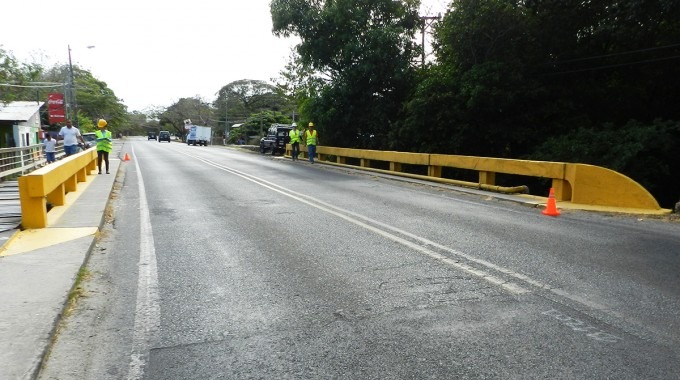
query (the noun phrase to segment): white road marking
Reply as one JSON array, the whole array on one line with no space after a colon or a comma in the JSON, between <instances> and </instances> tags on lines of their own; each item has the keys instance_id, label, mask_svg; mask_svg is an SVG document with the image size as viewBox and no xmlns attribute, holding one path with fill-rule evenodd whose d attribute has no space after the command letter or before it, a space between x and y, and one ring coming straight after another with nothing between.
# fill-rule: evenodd
<instances>
[{"instance_id":1,"label":"white road marking","mask_svg":"<svg viewBox=\"0 0 680 380\"><path fill-rule=\"evenodd\" d=\"M263 179L192 154L182 153L221 170L225 171L300 202L339 217L349 222L371 231L464 272L500 287L512 294L521 294L530 293L532 287L547 291L559 297L583 306L621 318L618 313L592 301L567 292L559 288L555 288L517 272L481 259L473 257L465 253L448 247L354 212L340 208L313 197L295 192L289 189ZM583 332L588 337L595 340L612 343L623 339L595 327L586 325L583 321L562 314L555 310L550 310L542 314L559 320L574 331ZM486 271L458 261L455 257L516 280L518 283L505 280ZM441 252L449 253L447 256L426 247L431 247Z\"/></svg>"},{"instance_id":2,"label":"white road marking","mask_svg":"<svg viewBox=\"0 0 680 380\"><path fill-rule=\"evenodd\" d=\"M439 244L369 218L364 216L329 204L310 196L298 194L291 190L260 178L256 177L194 155L183 153L188 156L195 158L209 165L228 172L288 197L338 217L430 257L445 264L456 268L497 286L501 287L510 293L517 294L527 293L530 291L517 284L504 280L485 271L459 262L425 247L429 245L465 258L467 260L482 264L482 261L469 256ZM421 243L415 243L385 230L391 230ZM497 270L497 266L487 263L487 266ZM506 269L502 273L508 274L513 272Z\"/></svg>"},{"instance_id":3,"label":"white road marking","mask_svg":"<svg viewBox=\"0 0 680 380\"><path fill-rule=\"evenodd\" d=\"M135 380L144 378L145 368L148 362L152 340L156 338L160 322L160 310L158 292L158 281L156 255L150 216L143 178L134 150L132 148L136 171L139 177L140 243L140 251L137 295L133 333L133 342L127 379Z\"/></svg>"},{"instance_id":4,"label":"white road marking","mask_svg":"<svg viewBox=\"0 0 680 380\"><path fill-rule=\"evenodd\" d=\"M610 343L615 343L624 339L623 338L610 334L596 327L588 325L584 322L578 319L566 315L554 309L553 309L540 313L543 315L549 316L561 322L566 326L577 332L583 332L588 337L595 340Z\"/></svg>"}]
</instances>

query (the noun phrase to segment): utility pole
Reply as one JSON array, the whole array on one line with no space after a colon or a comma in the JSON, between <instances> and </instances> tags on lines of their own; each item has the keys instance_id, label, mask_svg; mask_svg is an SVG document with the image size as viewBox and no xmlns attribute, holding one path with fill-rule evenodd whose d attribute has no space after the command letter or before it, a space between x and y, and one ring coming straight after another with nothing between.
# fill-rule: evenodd
<instances>
[{"instance_id":1,"label":"utility pole","mask_svg":"<svg viewBox=\"0 0 680 380\"><path fill-rule=\"evenodd\" d=\"M71 115L68 117L73 123L79 129L78 114L77 108L76 93L74 87L75 86L74 79L74 74L71 56L71 49L69 43L68 48L69 70L70 81L69 90L69 96L71 104ZM92 49L96 47L93 45L89 45L86 49Z\"/></svg>"},{"instance_id":2,"label":"utility pole","mask_svg":"<svg viewBox=\"0 0 680 380\"><path fill-rule=\"evenodd\" d=\"M75 97L75 93L73 88L74 86L74 75L71 56L71 49L69 44L68 47L69 71L70 76L69 81L69 97L70 103L68 119L72 121L74 125L78 128L79 127L77 117L77 111Z\"/></svg>"},{"instance_id":3,"label":"utility pole","mask_svg":"<svg viewBox=\"0 0 680 380\"><path fill-rule=\"evenodd\" d=\"M229 138L230 132L230 127L228 121L228 92L229 91L225 90L225 127L226 133L225 131L226 138Z\"/></svg>"},{"instance_id":4,"label":"utility pole","mask_svg":"<svg viewBox=\"0 0 680 380\"><path fill-rule=\"evenodd\" d=\"M436 16L420 16L421 24L421 49L422 53L421 64L423 68L425 64L425 37L426 29L432 27L435 21L441 20L441 13Z\"/></svg>"},{"instance_id":5,"label":"utility pole","mask_svg":"<svg viewBox=\"0 0 680 380\"><path fill-rule=\"evenodd\" d=\"M230 135L230 127L228 121L228 92L225 88L225 124L224 141L224 145L227 145L227 140L229 139Z\"/></svg>"}]
</instances>

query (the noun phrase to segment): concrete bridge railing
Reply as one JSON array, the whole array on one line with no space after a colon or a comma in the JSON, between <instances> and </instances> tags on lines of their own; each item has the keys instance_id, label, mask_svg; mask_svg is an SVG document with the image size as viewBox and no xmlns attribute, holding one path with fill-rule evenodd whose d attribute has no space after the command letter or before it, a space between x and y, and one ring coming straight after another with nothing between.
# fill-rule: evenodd
<instances>
[{"instance_id":1,"label":"concrete bridge railing","mask_svg":"<svg viewBox=\"0 0 680 380\"><path fill-rule=\"evenodd\" d=\"M602 206L649 210L662 210L657 201L645 188L627 176L605 168L586 164L538 161L452 155L367 150L318 146L317 151L320 160L334 159L335 164L347 165L348 158L359 159L359 167L372 169L372 161L379 161L389 164L389 170L378 170L393 174L442 180L442 168L466 169L478 172L479 183L473 183L451 180L447 181L478 188L504 192L519 192L517 188L503 188L495 185L497 173L552 179L556 200L591 206ZM427 176L410 175L403 172L403 165L415 165L427 167ZM286 155L291 155L291 146L287 145ZM302 156L307 156L305 147L301 146Z\"/></svg>"},{"instance_id":2,"label":"concrete bridge railing","mask_svg":"<svg viewBox=\"0 0 680 380\"><path fill-rule=\"evenodd\" d=\"M57 206L64 205L67 193L76 191L78 182L85 182L89 173L96 169L97 154L95 149L88 149L55 162L18 178L19 192L22 214L22 228L47 228L47 202Z\"/></svg>"}]
</instances>

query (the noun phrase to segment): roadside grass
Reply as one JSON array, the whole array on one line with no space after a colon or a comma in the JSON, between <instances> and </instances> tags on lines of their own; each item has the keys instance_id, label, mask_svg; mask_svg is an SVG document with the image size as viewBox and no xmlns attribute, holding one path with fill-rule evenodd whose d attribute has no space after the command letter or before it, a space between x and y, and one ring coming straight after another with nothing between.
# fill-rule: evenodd
<instances>
[{"instance_id":1,"label":"roadside grass","mask_svg":"<svg viewBox=\"0 0 680 380\"><path fill-rule=\"evenodd\" d=\"M79 271L73 288L69 293L69 295L61 317L55 328L54 335L52 333L51 342L46 351L40 366L39 373L41 372L51 356L52 350L59 338L63 329L65 328L68 317L75 311L79 301L81 298L86 296L86 292L83 286L84 282L90 279L92 275L88 269L83 266Z\"/></svg>"},{"instance_id":2,"label":"roadside grass","mask_svg":"<svg viewBox=\"0 0 680 380\"><path fill-rule=\"evenodd\" d=\"M83 267L79 271L73 288L69 294L68 300L66 306L64 310L64 317L67 318L71 315L76 308L78 303L79 299L86 296L86 292L83 286L83 282L91 278L93 276L87 268Z\"/></svg>"}]
</instances>

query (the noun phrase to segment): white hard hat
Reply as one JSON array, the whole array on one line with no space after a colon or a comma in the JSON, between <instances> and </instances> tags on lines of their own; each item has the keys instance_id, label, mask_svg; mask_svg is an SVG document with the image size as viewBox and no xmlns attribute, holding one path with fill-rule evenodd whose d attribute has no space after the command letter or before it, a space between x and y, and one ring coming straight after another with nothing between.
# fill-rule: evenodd
<instances>
[{"instance_id":1,"label":"white hard hat","mask_svg":"<svg viewBox=\"0 0 680 380\"><path fill-rule=\"evenodd\" d=\"M296 123L292 123L291 127L292 126L293 127L297 127L297 124Z\"/></svg>"}]
</instances>

